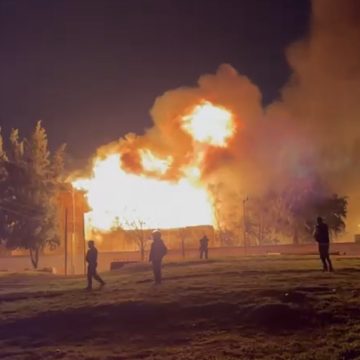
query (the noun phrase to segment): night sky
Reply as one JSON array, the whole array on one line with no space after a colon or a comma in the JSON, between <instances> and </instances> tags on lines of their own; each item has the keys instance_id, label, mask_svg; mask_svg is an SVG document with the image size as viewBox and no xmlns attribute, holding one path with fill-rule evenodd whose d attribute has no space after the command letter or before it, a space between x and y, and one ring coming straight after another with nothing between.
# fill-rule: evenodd
<instances>
[{"instance_id":1,"label":"night sky","mask_svg":"<svg viewBox=\"0 0 360 360\"><path fill-rule=\"evenodd\" d=\"M116 139L131 131L139 133L151 125L149 111L156 97L165 91L184 85L193 86L201 74L215 71L221 63L230 63L242 74L246 75L261 88L265 104L277 98L281 87L288 79L290 71L286 63L284 50L290 43L306 34L309 26L310 4L308 0L75 0L0 0L0 123L5 134L13 127L18 127L25 136L40 118L48 131L51 145L56 146L65 141L68 145L68 151L75 160L83 160L92 154L98 146Z\"/></svg>"}]
</instances>

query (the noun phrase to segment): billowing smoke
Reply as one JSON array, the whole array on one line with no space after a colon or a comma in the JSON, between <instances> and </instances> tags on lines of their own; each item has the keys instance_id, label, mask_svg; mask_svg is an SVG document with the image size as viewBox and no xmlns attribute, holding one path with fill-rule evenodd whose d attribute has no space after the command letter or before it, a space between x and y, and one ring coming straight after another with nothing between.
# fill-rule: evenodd
<instances>
[{"instance_id":1,"label":"billowing smoke","mask_svg":"<svg viewBox=\"0 0 360 360\"><path fill-rule=\"evenodd\" d=\"M139 149L148 149L158 157L163 158L171 155L173 160L170 168L165 177L176 179L180 175L179 170L188 165L197 157L199 153L203 153L206 158L202 163L204 174L222 166L225 161L234 161L241 150L247 144L239 138L245 138L244 133L245 129L258 127L257 123L262 121L263 113L261 106L261 95L259 89L247 78L238 74L234 68L229 65L225 64L220 66L215 75L204 75L200 77L197 88L182 88L169 91L157 98L151 112L154 123L153 127L147 130L144 136L129 135L117 142L105 146L99 149L100 153L107 153L116 148L121 154L123 166L131 172L142 172L141 159L139 155ZM233 114L236 125L236 135L231 138L228 147L204 146L193 141L192 137L187 133L181 125L183 117L204 100L227 109ZM252 140L248 139L249 145ZM249 151L244 148L245 153Z\"/></svg>"},{"instance_id":2,"label":"billowing smoke","mask_svg":"<svg viewBox=\"0 0 360 360\"><path fill-rule=\"evenodd\" d=\"M359 232L357 226L360 222L360 78L360 2L356 0L312 0L312 18L310 34L304 39L292 45L287 50L287 56L289 63L293 70L293 74L289 82L283 89L281 103L271 105L268 111L270 115L286 117L306 141L308 148L312 154L312 161L318 173L325 179L333 191L349 196L349 210L347 228L350 233Z\"/></svg>"},{"instance_id":3,"label":"billowing smoke","mask_svg":"<svg viewBox=\"0 0 360 360\"><path fill-rule=\"evenodd\" d=\"M144 174L149 177L176 182L184 176L184 172L193 166L200 170L200 180L205 187L222 183L229 195L237 193L240 199L257 196L283 188L296 179L300 178L310 181L320 178L327 190L349 196L350 209L348 227L353 234L360 219L355 218L360 212L356 205L360 203L360 88L360 2L356 0L313 0L311 30L306 38L292 45L287 49L286 54L293 73L288 83L283 88L281 98L264 109L261 104L261 91L247 77L239 74L231 65L222 64L215 73L201 76L196 87L189 88L185 87L169 91L157 98L151 112L154 124L143 136L130 134L116 142L104 146L98 150L98 156L119 153L123 170L134 174ZM214 146L195 141L183 127L183 120L196 105L208 102L231 112L235 125L234 133L228 140L226 146ZM152 161L157 167L148 169L144 164L144 156L154 157L166 163Z\"/></svg>"}]
</instances>

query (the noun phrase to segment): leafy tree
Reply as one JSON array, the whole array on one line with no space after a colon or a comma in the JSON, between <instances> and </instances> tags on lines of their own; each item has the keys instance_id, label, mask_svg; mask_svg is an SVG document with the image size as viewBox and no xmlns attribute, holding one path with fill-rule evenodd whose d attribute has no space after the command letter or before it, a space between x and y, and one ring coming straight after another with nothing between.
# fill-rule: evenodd
<instances>
[{"instance_id":1,"label":"leafy tree","mask_svg":"<svg viewBox=\"0 0 360 360\"><path fill-rule=\"evenodd\" d=\"M286 199L291 219L291 226L293 230L293 243L312 240L312 235L317 216L322 216L329 225L329 229L335 236L345 230L345 222L347 211L347 198L343 196L333 195L320 179L309 181L301 181L293 182L291 188L290 186L283 192L282 197Z\"/></svg>"},{"instance_id":2,"label":"leafy tree","mask_svg":"<svg viewBox=\"0 0 360 360\"><path fill-rule=\"evenodd\" d=\"M329 227L331 234L336 237L345 230L345 223L347 212L347 206L348 202L347 197L343 196L342 197L336 194L329 196L325 196L315 201L311 204L313 208L309 212L313 214L313 217L310 219L304 219L306 223L306 231L311 235L315 225L315 220L318 215L324 218Z\"/></svg>"},{"instance_id":3,"label":"leafy tree","mask_svg":"<svg viewBox=\"0 0 360 360\"><path fill-rule=\"evenodd\" d=\"M58 214L57 197L60 186L63 169L64 154L65 146L63 145L51 156L48 146L48 141L46 132L39 120L29 139L20 139L18 129L12 130L9 140L9 148L7 152L0 150L0 171L1 175L0 192L1 220L3 224L1 232L1 237L8 248L13 249L20 248L29 250L32 266L37 269L40 251L46 246L53 248L59 243Z\"/></svg>"},{"instance_id":4,"label":"leafy tree","mask_svg":"<svg viewBox=\"0 0 360 360\"><path fill-rule=\"evenodd\" d=\"M332 234L336 236L345 230L345 222L347 211L347 198L336 195L332 195L326 187L322 185L320 181L291 181L287 187L280 192L269 192L261 197L255 198L250 198L247 205L246 218L246 227L247 237L253 240L251 242L259 244L270 243L277 243L279 238L291 238L294 244L298 244L302 242L312 241L312 233L318 216L322 216L328 224Z\"/></svg>"}]
</instances>

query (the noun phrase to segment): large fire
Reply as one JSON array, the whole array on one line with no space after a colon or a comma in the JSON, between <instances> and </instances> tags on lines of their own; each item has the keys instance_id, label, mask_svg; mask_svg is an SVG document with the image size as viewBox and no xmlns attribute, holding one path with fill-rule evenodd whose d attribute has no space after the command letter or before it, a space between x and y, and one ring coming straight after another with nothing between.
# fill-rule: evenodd
<instances>
[{"instance_id":1,"label":"large fire","mask_svg":"<svg viewBox=\"0 0 360 360\"><path fill-rule=\"evenodd\" d=\"M164 158L157 157L150 149L139 149L138 153L143 172L139 174L125 171L121 159L121 153L111 152L103 157L94 158L92 174L89 178L76 179L73 183L75 187L86 191L88 202L92 210L87 215L87 228L96 229L102 231L111 231L115 225L130 229L140 221L145 228L174 228L198 225L209 225L213 224L212 200L201 180L201 156L196 152L191 160L180 170L181 176L176 180L168 180L162 176L172 167L173 161L171 154ZM192 136L194 143L204 144L208 146L225 147L229 138L235 133L235 127L232 113L225 109L207 102L203 102L198 105L194 106L192 112L182 117L180 126Z\"/></svg>"},{"instance_id":2,"label":"large fire","mask_svg":"<svg viewBox=\"0 0 360 360\"><path fill-rule=\"evenodd\" d=\"M234 132L234 123L232 113L222 107L216 106L206 100L202 103L195 106L191 113L183 117L183 122L182 126L193 138L197 142L215 146L226 147L227 142Z\"/></svg>"}]
</instances>

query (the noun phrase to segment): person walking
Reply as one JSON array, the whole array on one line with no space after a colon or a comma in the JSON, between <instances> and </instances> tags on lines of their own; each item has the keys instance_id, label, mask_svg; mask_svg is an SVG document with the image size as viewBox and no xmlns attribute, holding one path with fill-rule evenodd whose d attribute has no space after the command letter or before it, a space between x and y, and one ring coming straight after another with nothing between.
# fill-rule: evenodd
<instances>
[{"instance_id":1,"label":"person walking","mask_svg":"<svg viewBox=\"0 0 360 360\"><path fill-rule=\"evenodd\" d=\"M87 280L88 284L86 290L92 290L92 280L93 278L100 283L100 288L101 288L106 284L98 274L96 268L97 270L97 263L98 251L95 246L95 244L93 240L89 240L88 243L88 248L89 248L86 255L86 262L88 263L87 272Z\"/></svg>"},{"instance_id":2,"label":"person walking","mask_svg":"<svg viewBox=\"0 0 360 360\"><path fill-rule=\"evenodd\" d=\"M165 255L166 255L167 251L167 249L161 237L161 232L158 230L154 230L152 233L153 242L152 242L150 251L149 260L152 264L153 271L155 284L161 284L162 280L162 260Z\"/></svg>"},{"instance_id":3,"label":"person walking","mask_svg":"<svg viewBox=\"0 0 360 360\"><path fill-rule=\"evenodd\" d=\"M328 271L332 272L334 270L330 259L329 250L329 231L328 226L323 220L321 217L317 217L317 224L315 228L314 235L315 240L318 242L319 253L323 266L323 271Z\"/></svg>"}]
</instances>

